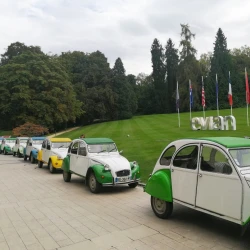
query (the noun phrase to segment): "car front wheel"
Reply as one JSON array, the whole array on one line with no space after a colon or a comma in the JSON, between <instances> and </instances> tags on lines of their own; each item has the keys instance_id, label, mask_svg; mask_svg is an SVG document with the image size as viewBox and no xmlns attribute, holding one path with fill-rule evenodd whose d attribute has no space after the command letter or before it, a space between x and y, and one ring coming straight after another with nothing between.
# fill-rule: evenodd
<instances>
[{"instance_id":1,"label":"car front wheel","mask_svg":"<svg viewBox=\"0 0 250 250\"><path fill-rule=\"evenodd\" d=\"M92 193L99 193L101 188L101 185L97 180L94 173L92 173L94 172L90 173L88 180L88 184L89 188Z\"/></svg>"},{"instance_id":2,"label":"car front wheel","mask_svg":"<svg viewBox=\"0 0 250 250\"><path fill-rule=\"evenodd\" d=\"M35 160L32 154L31 153L30 157L29 157L32 164L35 163Z\"/></svg>"},{"instance_id":3,"label":"car front wheel","mask_svg":"<svg viewBox=\"0 0 250 250\"><path fill-rule=\"evenodd\" d=\"M14 151L13 153L13 157L15 157L16 153Z\"/></svg>"},{"instance_id":4,"label":"car front wheel","mask_svg":"<svg viewBox=\"0 0 250 250\"><path fill-rule=\"evenodd\" d=\"M151 196L151 206L156 216L163 219L169 218L171 216L173 209L173 203L171 202L167 202L158 198Z\"/></svg>"},{"instance_id":5,"label":"car front wheel","mask_svg":"<svg viewBox=\"0 0 250 250\"><path fill-rule=\"evenodd\" d=\"M19 159L20 158L22 157L22 156L19 150L18 150L17 154Z\"/></svg>"},{"instance_id":6,"label":"car front wheel","mask_svg":"<svg viewBox=\"0 0 250 250\"><path fill-rule=\"evenodd\" d=\"M132 183L128 184L130 188L135 188L138 184L138 182L134 182L136 183Z\"/></svg>"},{"instance_id":7,"label":"car front wheel","mask_svg":"<svg viewBox=\"0 0 250 250\"><path fill-rule=\"evenodd\" d=\"M7 155L7 152L4 148L3 153L5 155Z\"/></svg>"},{"instance_id":8,"label":"car front wheel","mask_svg":"<svg viewBox=\"0 0 250 250\"><path fill-rule=\"evenodd\" d=\"M27 160L27 156L25 154L24 156L24 160L26 161Z\"/></svg>"},{"instance_id":9,"label":"car front wheel","mask_svg":"<svg viewBox=\"0 0 250 250\"><path fill-rule=\"evenodd\" d=\"M64 170L63 171L63 178L65 182L70 182L71 178L71 173Z\"/></svg>"},{"instance_id":10,"label":"car front wheel","mask_svg":"<svg viewBox=\"0 0 250 250\"><path fill-rule=\"evenodd\" d=\"M49 167L50 173L54 173L55 172L55 168L53 167L52 162L53 161L49 160L48 167Z\"/></svg>"}]
</instances>

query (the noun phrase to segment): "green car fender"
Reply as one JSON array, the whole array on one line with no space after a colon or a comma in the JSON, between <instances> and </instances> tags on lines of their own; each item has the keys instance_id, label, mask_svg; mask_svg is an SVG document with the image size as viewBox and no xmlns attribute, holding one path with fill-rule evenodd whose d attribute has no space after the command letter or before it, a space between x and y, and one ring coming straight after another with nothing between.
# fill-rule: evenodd
<instances>
[{"instance_id":1,"label":"green car fender","mask_svg":"<svg viewBox=\"0 0 250 250\"><path fill-rule=\"evenodd\" d=\"M173 200L172 195L172 191L171 174L170 169L161 169L153 174L149 179L145 187L144 191L151 195L152 196L161 199L165 201L172 202Z\"/></svg>"},{"instance_id":2,"label":"green car fender","mask_svg":"<svg viewBox=\"0 0 250 250\"><path fill-rule=\"evenodd\" d=\"M130 163L131 169L131 173L132 179L139 179L140 177L140 169L139 165L135 165L132 163Z\"/></svg>"},{"instance_id":3,"label":"green car fender","mask_svg":"<svg viewBox=\"0 0 250 250\"><path fill-rule=\"evenodd\" d=\"M95 164L97 165L92 165L88 171L88 173L90 169L92 169L98 182L102 184L109 183L113 183L113 177L110 171L111 170L105 170L103 165L99 164Z\"/></svg>"},{"instance_id":4,"label":"green car fender","mask_svg":"<svg viewBox=\"0 0 250 250\"><path fill-rule=\"evenodd\" d=\"M63 162L61 168L63 170L67 172L70 172L70 155L67 155L63 160Z\"/></svg>"}]
</instances>

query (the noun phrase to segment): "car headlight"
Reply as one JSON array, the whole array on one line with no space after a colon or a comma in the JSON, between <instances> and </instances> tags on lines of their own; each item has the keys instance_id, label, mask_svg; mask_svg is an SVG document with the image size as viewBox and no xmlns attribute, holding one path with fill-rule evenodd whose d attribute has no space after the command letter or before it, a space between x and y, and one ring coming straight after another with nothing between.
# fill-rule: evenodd
<instances>
[{"instance_id":1,"label":"car headlight","mask_svg":"<svg viewBox=\"0 0 250 250\"><path fill-rule=\"evenodd\" d=\"M109 165L107 164L104 165L104 170L106 171L110 171L111 170Z\"/></svg>"},{"instance_id":2,"label":"car headlight","mask_svg":"<svg viewBox=\"0 0 250 250\"><path fill-rule=\"evenodd\" d=\"M137 164L137 162L135 161L133 161L133 165L136 166Z\"/></svg>"},{"instance_id":3,"label":"car headlight","mask_svg":"<svg viewBox=\"0 0 250 250\"><path fill-rule=\"evenodd\" d=\"M59 160L63 160L64 159L60 156L57 156L58 161Z\"/></svg>"}]
</instances>

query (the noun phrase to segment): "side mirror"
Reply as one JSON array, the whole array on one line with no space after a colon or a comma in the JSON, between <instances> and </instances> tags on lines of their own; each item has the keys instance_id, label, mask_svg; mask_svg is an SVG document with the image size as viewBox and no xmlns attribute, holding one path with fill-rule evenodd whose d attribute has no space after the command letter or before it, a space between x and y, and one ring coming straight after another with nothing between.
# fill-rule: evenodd
<instances>
[{"instance_id":1,"label":"side mirror","mask_svg":"<svg viewBox=\"0 0 250 250\"><path fill-rule=\"evenodd\" d=\"M32 143L30 141L29 146L32 146Z\"/></svg>"},{"instance_id":2,"label":"side mirror","mask_svg":"<svg viewBox=\"0 0 250 250\"><path fill-rule=\"evenodd\" d=\"M122 150L118 153L121 154L123 153L123 150Z\"/></svg>"}]
</instances>

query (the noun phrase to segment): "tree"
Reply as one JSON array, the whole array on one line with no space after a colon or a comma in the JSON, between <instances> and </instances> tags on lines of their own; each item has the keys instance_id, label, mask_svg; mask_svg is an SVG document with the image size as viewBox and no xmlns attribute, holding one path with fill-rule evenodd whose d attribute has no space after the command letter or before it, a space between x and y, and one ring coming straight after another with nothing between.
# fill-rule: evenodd
<instances>
[{"instance_id":1,"label":"tree","mask_svg":"<svg viewBox=\"0 0 250 250\"><path fill-rule=\"evenodd\" d=\"M165 78L166 72L166 68L164 62L164 55L162 46L159 41L155 38L151 47L151 58L153 71L152 74L153 81L155 89L156 100L155 109L155 113L166 113L168 109L167 104L168 106L167 95L167 84Z\"/></svg>"},{"instance_id":2,"label":"tree","mask_svg":"<svg viewBox=\"0 0 250 250\"><path fill-rule=\"evenodd\" d=\"M0 67L0 88L5 88L7 89L6 93L9 97L7 105L4 100L0 99L0 109L1 109L5 119L8 119L8 128L16 127L28 121L34 123L38 123L44 125L52 130L59 128L69 121L74 122L76 118L82 113L81 104L76 100L72 85L69 81L67 73L56 57L51 57L43 54L39 54L28 51L14 57L6 64Z\"/></svg>"},{"instance_id":3,"label":"tree","mask_svg":"<svg viewBox=\"0 0 250 250\"><path fill-rule=\"evenodd\" d=\"M180 54L181 61L178 68L179 95L180 97L180 111L189 111L189 80L191 80L193 92L193 110L199 109L200 105L200 87L199 83L201 82L201 73L199 63L196 59L195 55L196 51L192 44L192 40L196 35L191 32L188 24L181 24L181 38L180 45L182 48Z\"/></svg>"},{"instance_id":4,"label":"tree","mask_svg":"<svg viewBox=\"0 0 250 250\"><path fill-rule=\"evenodd\" d=\"M168 112L175 112L176 108L175 101L175 96L174 94L176 90L177 75L178 63L179 60L178 55L178 50L174 48L174 44L170 38L167 42L165 49L165 57L166 61L165 62L166 66L167 78L167 92L168 108Z\"/></svg>"},{"instance_id":5,"label":"tree","mask_svg":"<svg viewBox=\"0 0 250 250\"><path fill-rule=\"evenodd\" d=\"M49 133L48 128L44 127L40 125L28 122L27 122L22 125L13 129L13 135L16 136L25 136L29 137L45 135Z\"/></svg>"},{"instance_id":6,"label":"tree","mask_svg":"<svg viewBox=\"0 0 250 250\"><path fill-rule=\"evenodd\" d=\"M114 112L114 119L127 119L132 117L135 109L133 106L136 102L136 100L134 100L135 96L133 94L133 87L128 83L127 78L125 74L125 70L121 59L117 57L117 59L112 70L112 87L113 91L117 94L117 98L118 97L116 110Z\"/></svg>"},{"instance_id":7,"label":"tree","mask_svg":"<svg viewBox=\"0 0 250 250\"><path fill-rule=\"evenodd\" d=\"M215 86L216 80L216 73L218 77L219 92L218 96L220 109L229 108L228 101L228 95L229 71L231 71L232 88L234 94L234 87L235 81L233 80L235 71L232 71L232 63L230 54L227 48L227 40L221 28L219 28L216 35L214 46L213 56L211 60L211 68L210 72L209 77L206 82L206 100L208 107L212 109L216 109L216 90Z\"/></svg>"}]
</instances>

